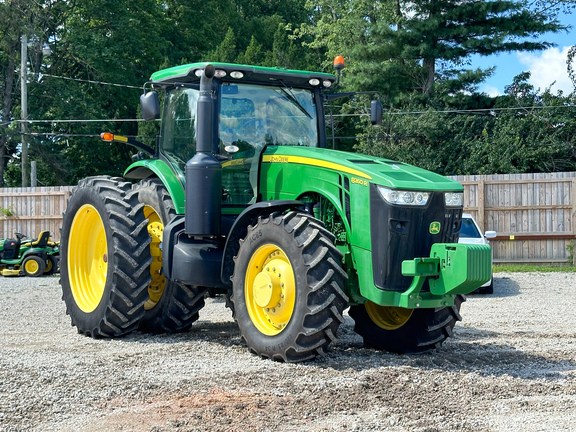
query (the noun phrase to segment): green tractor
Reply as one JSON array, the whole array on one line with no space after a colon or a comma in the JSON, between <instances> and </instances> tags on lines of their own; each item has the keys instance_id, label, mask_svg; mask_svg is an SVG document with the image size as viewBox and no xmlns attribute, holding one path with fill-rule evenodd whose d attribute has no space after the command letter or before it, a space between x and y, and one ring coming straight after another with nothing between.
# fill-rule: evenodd
<instances>
[{"instance_id":1,"label":"green tractor","mask_svg":"<svg viewBox=\"0 0 576 432\"><path fill-rule=\"evenodd\" d=\"M398 353L418 353L439 347L452 333L464 297L491 278L491 255L489 247L457 243L462 219L463 187L455 181L400 162L328 149L324 111L326 102L355 94L334 92L336 76L330 74L220 63L194 63L154 72L140 101L144 120L162 119L155 149L126 137L103 134L104 140L124 142L139 148L137 159L120 177L92 177L80 181L70 197L63 221L61 243L61 283L68 314L80 333L93 337L116 337L138 330L155 333L186 331L199 316L207 291L224 295L248 350L262 357L282 361L304 361L323 353L336 337L346 307L366 345ZM382 104L372 100L372 124L382 123ZM164 92L162 114L157 91Z\"/></svg>"}]
</instances>

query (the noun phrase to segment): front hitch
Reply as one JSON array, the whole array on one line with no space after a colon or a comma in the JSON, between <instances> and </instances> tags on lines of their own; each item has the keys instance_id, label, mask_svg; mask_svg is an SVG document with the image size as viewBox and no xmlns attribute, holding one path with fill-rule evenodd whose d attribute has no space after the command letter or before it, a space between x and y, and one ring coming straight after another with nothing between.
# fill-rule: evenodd
<instances>
[{"instance_id":1,"label":"front hitch","mask_svg":"<svg viewBox=\"0 0 576 432\"><path fill-rule=\"evenodd\" d=\"M475 290L491 278L492 257L491 247L487 245L453 244L438 243L433 245L431 249L430 257L402 261L402 275L415 277L407 290L396 297L395 306L407 308L428 308L454 305L454 296L460 294L467 294ZM429 282L430 292L421 291L427 278Z\"/></svg>"}]
</instances>

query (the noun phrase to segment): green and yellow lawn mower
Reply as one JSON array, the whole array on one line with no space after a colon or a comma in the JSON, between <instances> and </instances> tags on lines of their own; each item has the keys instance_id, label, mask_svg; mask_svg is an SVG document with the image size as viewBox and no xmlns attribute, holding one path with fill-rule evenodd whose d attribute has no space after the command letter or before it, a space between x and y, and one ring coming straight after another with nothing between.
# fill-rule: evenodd
<instances>
[{"instance_id":1,"label":"green and yellow lawn mower","mask_svg":"<svg viewBox=\"0 0 576 432\"><path fill-rule=\"evenodd\" d=\"M42 231L39 235L37 239L29 238L24 234L20 233L15 233L15 239L6 239L0 240L0 273L3 276L23 276L37 277L43 275L52 275L58 270L59 256L59 242L54 242L50 240L50 231Z\"/></svg>"}]
</instances>

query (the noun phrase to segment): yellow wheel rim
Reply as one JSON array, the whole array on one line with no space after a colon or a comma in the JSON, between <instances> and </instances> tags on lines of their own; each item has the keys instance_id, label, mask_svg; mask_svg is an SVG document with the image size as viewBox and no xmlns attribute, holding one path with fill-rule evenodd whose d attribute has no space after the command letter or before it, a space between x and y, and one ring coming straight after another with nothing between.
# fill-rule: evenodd
<instances>
[{"instance_id":1,"label":"yellow wheel rim","mask_svg":"<svg viewBox=\"0 0 576 432\"><path fill-rule=\"evenodd\" d=\"M400 328L409 320L413 313L413 309L408 309L399 307L387 306L381 306L369 301L365 305L365 309L373 323L379 327L386 330L394 330Z\"/></svg>"},{"instance_id":2,"label":"yellow wheel rim","mask_svg":"<svg viewBox=\"0 0 576 432\"><path fill-rule=\"evenodd\" d=\"M24 268L27 273L29 274L33 274L37 273L40 267L38 263L38 262L33 259L29 259L25 264Z\"/></svg>"},{"instance_id":3,"label":"yellow wheel rim","mask_svg":"<svg viewBox=\"0 0 576 432\"><path fill-rule=\"evenodd\" d=\"M68 249L68 268L72 295L78 307L85 313L89 313L95 310L100 303L103 295L106 282L108 266L108 252L106 235L104 225L98 211L92 205L86 204L79 209L72 222L70 230Z\"/></svg>"},{"instance_id":4,"label":"yellow wheel rim","mask_svg":"<svg viewBox=\"0 0 576 432\"><path fill-rule=\"evenodd\" d=\"M163 240L163 234L164 226L158 213L151 207L145 205L144 210L144 215L149 221L147 226L148 232L151 238L150 251L153 260L150 266L150 272L152 280L148 288L149 295L149 299L144 306L146 310L152 309L159 301L163 293L166 284L166 280L162 273L162 251L160 247Z\"/></svg>"},{"instance_id":5,"label":"yellow wheel rim","mask_svg":"<svg viewBox=\"0 0 576 432\"><path fill-rule=\"evenodd\" d=\"M250 260L245 277L245 297L248 313L252 322L261 333L271 336L279 334L284 329L291 319L294 309L296 294L296 288L293 268L285 252L277 246L272 244L266 244L257 249Z\"/></svg>"},{"instance_id":6,"label":"yellow wheel rim","mask_svg":"<svg viewBox=\"0 0 576 432\"><path fill-rule=\"evenodd\" d=\"M45 272L48 272L52 270L52 261L53 260L49 259L46 261L46 265Z\"/></svg>"}]
</instances>

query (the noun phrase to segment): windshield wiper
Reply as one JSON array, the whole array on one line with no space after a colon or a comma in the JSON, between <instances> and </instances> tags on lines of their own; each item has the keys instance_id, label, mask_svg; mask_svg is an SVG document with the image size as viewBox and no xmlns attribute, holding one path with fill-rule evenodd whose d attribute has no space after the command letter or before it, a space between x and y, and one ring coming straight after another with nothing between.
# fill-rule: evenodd
<instances>
[{"instance_id":1,"label":"windshield wiper","mask_svg":"<svg viewBox=\"0 0 576 432\"><path fill-rule=\"evenodd\" d=\"M280 88L280 89L291 102L298 107L299 110L303 113L309 118L312 119L312 117L302 105L296 98L293 94L290 88L285 85L281 80L282 85L284 86Z\"/></svg>"}]
</instances>

